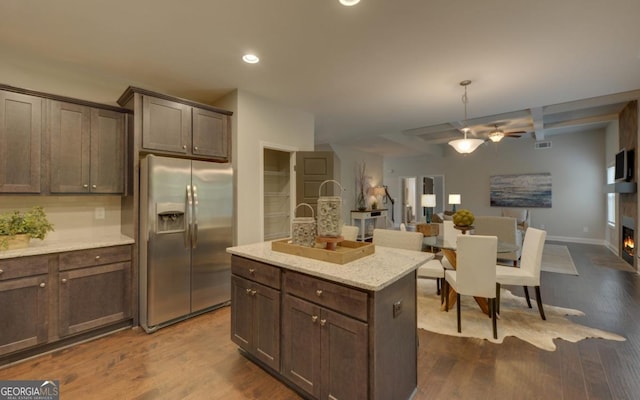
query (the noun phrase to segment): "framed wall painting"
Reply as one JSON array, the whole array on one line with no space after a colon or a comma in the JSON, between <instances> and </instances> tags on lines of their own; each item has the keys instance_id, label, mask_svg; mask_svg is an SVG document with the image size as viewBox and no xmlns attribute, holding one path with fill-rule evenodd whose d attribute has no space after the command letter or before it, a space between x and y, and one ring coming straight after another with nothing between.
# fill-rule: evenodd
<instances>
[{"instance_id":1,"label":"framed wall painting","mask_svg":"<svg viewBox=\"0 0 640 400\"><path fill-rule=\"evenodd\" d=\"M550 173L537 173L531 174L495 175L490 177L490 205L497 207L549 208L552 208L552 182Z\"/></svg>"}]
</instances>

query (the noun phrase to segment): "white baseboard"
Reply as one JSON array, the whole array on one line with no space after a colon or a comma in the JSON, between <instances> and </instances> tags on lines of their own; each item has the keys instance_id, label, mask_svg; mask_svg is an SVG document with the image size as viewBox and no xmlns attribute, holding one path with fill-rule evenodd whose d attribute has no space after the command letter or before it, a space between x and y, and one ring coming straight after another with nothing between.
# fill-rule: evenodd
<instances>
[{"instance_id":1,"label":"white baseboard","mask_svg":"<svg viewBox=\"0 0 640 400\"><path fill-rule=\"evenodd\" d=\"M604 246L609 247L607 242L603 239L594 239L574 237L558 236L547 236L546 239L548 241L556 241L574 243L591 244L596 245L600 245Z\"/></svg>"}]
</instances>

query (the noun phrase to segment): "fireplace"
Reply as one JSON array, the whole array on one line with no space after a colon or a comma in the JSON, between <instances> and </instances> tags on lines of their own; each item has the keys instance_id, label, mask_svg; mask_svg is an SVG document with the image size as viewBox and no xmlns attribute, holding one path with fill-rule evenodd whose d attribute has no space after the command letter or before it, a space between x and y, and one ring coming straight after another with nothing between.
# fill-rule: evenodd
<instances>
[{"instance_id":1,"label":"fireplace","mask_svg":"<svg viewBox=\"0 0 640 400\"><path fill-rule=\"evenodd\" d=\"M635 224L633 218L623 216L622 219L621 244L621 258L631 265L633 266L634 261L635 249L634 232Z\"/></svg>"}]
</instances>

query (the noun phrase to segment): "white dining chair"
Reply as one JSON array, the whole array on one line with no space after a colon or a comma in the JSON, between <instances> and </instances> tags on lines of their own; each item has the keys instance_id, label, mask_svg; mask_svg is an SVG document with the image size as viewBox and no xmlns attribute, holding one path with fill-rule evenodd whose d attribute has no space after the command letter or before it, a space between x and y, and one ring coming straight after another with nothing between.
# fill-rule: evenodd
<instances>
[{"instance_id":1,"label":"white dining chair","mask_svg":"<svg viewBox=\"0 0 640 400\"><path fill-rule=\"evenodd\" d=\"M542 256L544 245L546 238L546 231L529 227L526 231L522 249L519 268L496 265L497 294L499 295L500 285L516 285L523 286L528 307L532 309L528 288L530 286L535 288L537 302L539 313L542 319L546 320L541 299L540 288L540 280ZM498 298L498 309L499 307L499 297Z\"/></svg>"},{"instance_id":2,"label":"white dining chair","mask_svg":"<svg viewBox=\"0 0 640 400\"><path fill-rule=\"evenodd\" d=\"M403 249L408 250L422 251L424 235L419 232L401 231L381 229L374 229L372 242L376 245ZM442 294L441 287L444 277L444 268L439 260L432 259L417 269L417 278L423 278L436 279L437 285L437 293Z\"/></svg>"},{"instance_id":3,"label":"white dining chair","mask_svg":"<svg viewBox=\"0 0 640 400\"><path fill-rule=\"evenodd\" d=\"M350 225L344 225L342 226L342 230L341 232L344 239L344 240L355 241L357 240L357 238L359 231L359 227Z\"/></svg>"},{"instance_id":4,"label":"white dining chair","mask_svg":"<svg viewBox=\"0 0 640 400\"><path fill-rule=\"evenodd\" d=\"M436 281L437 294L442 296L444 292L442 289L445 272L443 265L440 260L436 259L432 259L418 268L417 273L417 278L435 279Z\"/></svg>"},{"instance_id":5,"label":"white dining chair","mask_svg":"<svg viewBox=\"0 0 640 400\"><path fill-rule=\"evenodd\" d=\"M378 228L373 231L372 243L381 246L409 250L422 251L423 239L422 233L418 232L402 231L386 229L380 229Z\"/></svg>"},{"instance_id":6,"label":"white dining chair","mask_svg":"<svg viewBox=\"0 0 640 400\"><path fill-rule=\"evenodd\" d=\"M455 229L453 221L445 220L443 223L443 227L442 238L445 243L452 243L452 245L446 247L454 247L458 236L459 236L463 233L459 230Z\"/></svg>"},{"instance_id":7,"label":"white dining chair","mask_svg":"<svg viewBox=\"0 0 640 400\"><path fill-rule=\"evenodd\" d=\"M456 260L456 270L445 270L445 292L449 292L446 288L449 284L457 293L457 316L458 332L461 333L461 316L460 295L466 295L487 298L489 302L489 313L492 319L493 331L493 337L497 340L497 313L496 292L497 288L496 277L496 267L497 237L480 235L461 235L457 237ZM448 296L445 296L446 307L448 311Z\"/></svg>"},{"instance_id":8,"label":"white dining chair","mask_svg":"<svg viewBox=\"0 0 640 400\"><path fill-rule=\"evenodd\" d=\"M517 226L516 219L511 217L489 216L476 216L474 223L474 234L483 235L497 236L499 241L513 245L518 248L512 252L502 252L497 255L498 262L499 264L507 262L517 268L521 253L520 249L522 245L522 234L518 231Z\"/></svg>"}]
</instances>

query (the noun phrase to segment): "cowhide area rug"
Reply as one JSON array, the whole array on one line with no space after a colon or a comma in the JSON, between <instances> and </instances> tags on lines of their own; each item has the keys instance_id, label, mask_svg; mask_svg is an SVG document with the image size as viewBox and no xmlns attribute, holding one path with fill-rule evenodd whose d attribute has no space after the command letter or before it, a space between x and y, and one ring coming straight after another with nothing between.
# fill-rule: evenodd
<instances>
[{"instance_id":1,"label":"cowhide area rug","mask_svg":"<svg viewBox=\"0 0 640 400\"><path fill-rule=\"evenodd\" d=\"M457 333L456 309L454 305L448 312L440 311L440 297L436 292L435 280L429 279L418 279L418 328L437 333L456 336L481 338L496 343L502 343L505 337L514 336L544 350L555 351L556 346L553 340L557 338L574 343L587 338L599 338L624 342L625 338L617 334L581 325L566 318L566 316L584 316L582 311L543 304L546 317L546 321L541 319L533 296L535 293L532 288L530 291L533 308L529 309L524 298L513 295L509 290L501 289L500 316L497 323L498 339L493 338L491 319L481 312L472 296L461 296L462 333Z\"/></svg>"}]
</instances>

